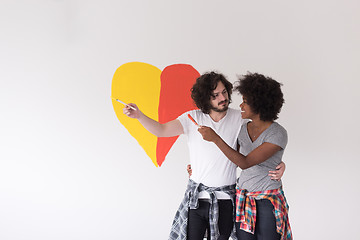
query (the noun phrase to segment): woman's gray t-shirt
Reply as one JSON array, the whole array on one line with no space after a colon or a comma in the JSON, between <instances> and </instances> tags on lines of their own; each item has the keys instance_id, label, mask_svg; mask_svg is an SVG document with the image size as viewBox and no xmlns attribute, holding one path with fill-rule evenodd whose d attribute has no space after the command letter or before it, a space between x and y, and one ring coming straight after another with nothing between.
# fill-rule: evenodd
<instances>
[{"instance_id":1,"label":"woman's gray t-shirt","mask_svg":"<svg viewBox=\"0 0 360 240\"><path fill-rule=\"evenodd\" d=\"M279 124L275 122L270 125L267 129L263 131L259 137L253 142L251 140L247 130L247 123L250 121L246 121L242 126L241 130L238 137L238 142L240 146L239 152L245 156L246 156L252 151L263 143L268 142L280 146L282 149L265 161L257 165L255 165L242 171L238 180L238 184L241 189L245 189L250 192L258 191L262 191L276 189L282 186L282 181L271 180L271 176L268 176L270 170L275 170L277 165L281 163L284 150L287 144L288 139L287 136L287 131Z\"/></svg>"}]
</instances>

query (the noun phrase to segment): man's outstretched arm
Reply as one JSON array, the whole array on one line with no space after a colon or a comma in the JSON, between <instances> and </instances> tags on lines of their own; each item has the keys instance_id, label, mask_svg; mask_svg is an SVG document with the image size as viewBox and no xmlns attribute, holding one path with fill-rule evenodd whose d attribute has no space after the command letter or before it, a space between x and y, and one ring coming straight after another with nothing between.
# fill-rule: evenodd
<instances>
[{"instance_id":1,"label":"man's outstretched arm","mask_svg":"<svg viewBox=\"0 0 360 240\"><path fill-rule=\"evenodd\" d=\"M184 133L183 128L179 120L176 119L172 121L162 124L150 118L144 114L140 111L136 104L131 103L126 105L123 109L123 113L128 116L128 117L137 119L148 131L158 137L168 137L177 136Z\"/></svg>"}]
</instances>

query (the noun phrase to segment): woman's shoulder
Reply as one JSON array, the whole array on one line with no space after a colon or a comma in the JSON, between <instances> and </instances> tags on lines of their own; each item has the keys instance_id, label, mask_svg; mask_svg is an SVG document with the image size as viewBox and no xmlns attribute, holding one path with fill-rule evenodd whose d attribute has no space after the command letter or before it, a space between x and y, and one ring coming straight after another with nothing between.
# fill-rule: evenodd
<instances>
[{"instance_id":1,"label":"woman's shoulder","mask_svg":"<svg viewBox=\"0 0 360 240\"><path fill-rule=\"evenodd\" d=\"M280 145L280 147L281 145L284 149L286 145L288 140L288 135L286 130L283 126L276 122L274 122L271 126L271 127L267 133L266 136L267 139L272 139L280 142L284 144Z\"/></svg>"},{"instance_id":2,"label":"woman's shoulder","mask_svg":"<svg viewBox=\"0 0 360 240\"><path fill-rule=\"evenodd\" d=\"M277 122L273 122L272 127L273 131L282 133L287 135L287 130L281 125Z\"/></svg>"}]
</instances>

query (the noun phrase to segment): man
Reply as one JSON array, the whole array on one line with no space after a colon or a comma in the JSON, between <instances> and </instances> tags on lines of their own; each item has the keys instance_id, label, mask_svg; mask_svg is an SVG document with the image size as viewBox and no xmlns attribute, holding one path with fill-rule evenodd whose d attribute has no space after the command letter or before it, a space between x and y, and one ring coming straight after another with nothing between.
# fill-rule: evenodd
<instances>
[{"instance_id":1,"label":"man","mask_svg":"<svg viewBox=\"0 0 360 240\"><path fill-rule=\"evenodd\" d=\"M191 89L191 96L199 110L194 110L184 113L175 120L162 124L149 118L141 112L135 104L129 104L123 110L124 114L132 118L136 118L151 133L159 137L169 137L183 134L187 135L192 172L184 198L176 214L172 227L169 240L203 240L206 230L211 240L227 240L234 231L234 202L236 175L236 165L229 161L223 153L212 143L203 140L202 135L197 131L199 127L191 121L188 114L201 126L211 127L232 148L236 149L238 136L242 122L240 110L235 110L227 107L231 101L232 85L222 74L212 72L201 75ZM132 110L131 106L137 110ZM280 173L281 177L284 169Z\"/></svg>"}]
</instances>

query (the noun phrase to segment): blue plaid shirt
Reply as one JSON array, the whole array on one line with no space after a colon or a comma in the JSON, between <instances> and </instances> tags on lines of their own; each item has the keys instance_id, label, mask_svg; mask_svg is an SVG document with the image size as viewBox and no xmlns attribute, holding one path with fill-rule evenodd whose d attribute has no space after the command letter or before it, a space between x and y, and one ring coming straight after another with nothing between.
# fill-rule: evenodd
<instances>
[{"instance_id":1,"label":"blue plaid shirt","mask_svg":"<svg viewBox=\"0 0 360 240\"><path fill-rule=\"evenodd\" d=\"M189 209L197 209L199 205L198 200L199 192L206 191L210 196L209 222L210 228L210 240L217 240L220 234L218 227L219 209L215 191L220 191L230 195L234 207L235 207L234 203L235 193L235 184L226 186L218 187L208 187L200 183L197 183L190 179L182 202L175 216L172 226L170 235L168 240L187 240L188 213ZM237 239L235 233L235 227L234 225L233 230L231 237L235 240Z\"/></svg>"}]
</instances>

